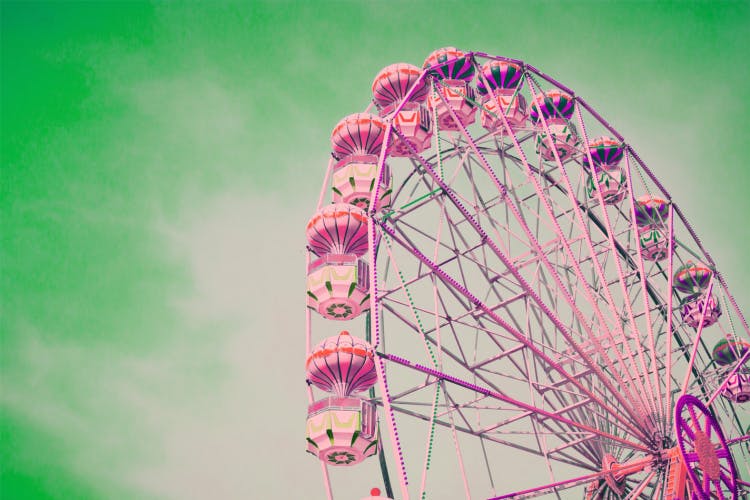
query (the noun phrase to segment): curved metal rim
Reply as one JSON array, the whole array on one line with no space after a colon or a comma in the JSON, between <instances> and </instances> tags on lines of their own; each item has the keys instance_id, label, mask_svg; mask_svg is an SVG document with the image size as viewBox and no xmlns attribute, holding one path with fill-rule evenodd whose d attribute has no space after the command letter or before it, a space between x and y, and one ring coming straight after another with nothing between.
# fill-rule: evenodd
<instances>
[{"instance_id":1,"label":"curved metal rim","mask_svg":"<svg viewBox=\"0 0 750 500\"><path fill-rule=\"evenodd\" d=\"M710 495L702 489L699 481L694 471L693 467L689 465L686 457L685 444L680 430L688 425L682 417L682 410L689 406L694 406L704 414L707 418L708 426L712 427L718 437L723 449L727 452L727 459L731 472L732 492L732 500L738 499L738 491L736 467L720 426L708 409L697 397L688 394L680 397L675 406L675 414L674 418L675 426L675 431L678 442L681 457L691 482L695 488L694 495L696 495L702 500L710 500Z\"/></svg>"}]
</instances>

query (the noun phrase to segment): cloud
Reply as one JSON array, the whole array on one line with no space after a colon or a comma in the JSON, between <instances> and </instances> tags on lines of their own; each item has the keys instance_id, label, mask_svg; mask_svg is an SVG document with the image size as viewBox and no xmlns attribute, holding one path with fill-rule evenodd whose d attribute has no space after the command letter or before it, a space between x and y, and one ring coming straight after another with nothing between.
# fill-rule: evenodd
<instances>
[{"instance_id":1,"label":"cloud","mask_svg":"<svg viewBox=\"0 0 750 500\"><path fill-rule=\"evenodd\" d=\"M303 377L304 341L304 271L302 214L290 209L275 197L252 197L240 191L194 205L175 221L160 221L157 227L172 258L183 264L190 286L176 297L165 297L165 306L180 318L177 331L163 332L166 340L148 352L132 353L105 342L89 344L44 338L29 328L18 351L18 366L3 393L3 405L63 442L63 462L71 472L108 491L124 488L163 498L239 498L264 489L271 496L281 486L292 491L303 486L289 483L283 470L268 465L278 460L310 471L319 483L318 468L307 463L303 448L305 395ZM288 228L300 227L295 234Z\"/></svg>"}]
</instances>

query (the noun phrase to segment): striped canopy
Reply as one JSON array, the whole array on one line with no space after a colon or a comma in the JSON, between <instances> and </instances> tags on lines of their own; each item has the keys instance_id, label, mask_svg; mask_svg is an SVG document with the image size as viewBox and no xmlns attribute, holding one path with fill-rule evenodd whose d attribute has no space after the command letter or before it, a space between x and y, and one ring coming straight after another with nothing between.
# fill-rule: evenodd
<instances>
[{"instance_id":1,"label":"striped canopy","mask_svg":"<svg viewBox=\"0 0 750 500\"><path fill-rule=\"evenodd\" d=\"M734 363L744 356L747 351L750 350L750 343L742 340L734 339L722 339L713 347L712 356L713 360L719 365L725 366Z\"/></svg>"},{"instance_id":2,"label":"striped canopy","mask_svg":"<svg viewBox=\"0 0 750 500\"><path fill-rule=\"evenodd\" d=\"M500 89L514 90L517 87L521 79L522 73L521 67L517 64L509 62L492 60L483 65L479 74L477 74L476 83L477 90L480 94L484 95L488 93L488 89L485 83L485 79L491 90Z\"/></svg>"},{"instance_id":3,"label":"striped canopy","mask_svg":"<svg viewBox=\"0 0 750 500\"><path fill-rule=\"evenodd\" d=\"M540 95L532 102L530 116L532 122L536 123L540 120L540 112L545 120L554 119L559 119L571 120L574 109L574 104L573 97L566 93L557 89L553 89Z\"/></svg>"},{"instance_id":4,"label":"striped canopy","mask_svg":"<svg viewBox=\"0 0 750 500\"><path fill-rule=\"evenodd\" d=\"M610 167L618 165L622 159L624 154L624 148L622 143L615 139L606 136L602 136L592 140L589 144L589 151L591 158L595 165ZM588 156L584 154L582 160L584 168L590 168Z\"/></svg>"},{"instance_id":5,"label":"striped canopy","mask_svg":"<svg viewBox=\"0 0 750 500\"><path fill-rule=\"evenodd\" d=\"M350 155L379 155L385 137L386 125L380 117L364 113L356 113L345 117L334 128L331 135L331 143L334 157L339 160Z\"/></svg>"},{"instance_id":6,"label":"striped canopy","mask_svg":"<svg viewBox=\"0 0 750 500\"><path fill-rule=\"evenodd\" d=\"M636 223L639 227L643 227L651 225L662 225L666 224L669 214L669 202L661 198L649 195L640 196L636 201L635 208Z\"/></svg>"},{"instance_id":7,"label":"striped canopy","mask_svg":"<svg viewBox=\"0 0 750 500\"><path fill-rule=\"evenodd\" d=\"M431 68L430 74L441 80L444 79L463 80L469 83L474 75L474 67L470 58L466 57L466 53L454 47L445 47L434 51L428 56L423 65L424 69Z\"/></svg>"},{"instance_id":8,"label":"striped canopy","mask_svg":"<svg viewBox=\"0 0 750 500\"><path fill-rule=\"evenodd\" d=\"M306 234L309 247L316 255L321 256L328 254L354 254L361 257L368 251L367 240L367 216L363 210L353 205L346 203L336 203L324 207L311 218L306 227Z\"/></svg>"},{"instance_id":9,"label":"striped canopy","mask_svg":"<svg viewBox=\"0 0 750 500\"><path fill-rule=\"evenodd\" d=\"M396 63L383 68L374 79L372 86L373 97L377 105L383 108L402 100L407 93L418 80L422 72L418 67L407 63ZM410 101L417 102L421 102L426 100L428 89L423 80L420 85L410 97Z\"/></svg>"},{"instance_id":10,"label":"striped canopy","mask_svg":"<svg viewBox=\"0 0 750 500\"><path fill-rule=\"evenodd\" d=\"M339 397L346 397L352 394L366 390L373 386L377 379L374 360L374 351L371 345L363 340L352 336L347 331L343 331L338 335L327 338L322 342L311 352L306 361L306 373L308 382L325 391L333 393Z\"/></svg>"},{"instance_id":11,"label":"striped canopy","mask_svg":"<svg viewBox=\"0 0 750 500\"><path fill-rule=\"evenodd\" d=\"M695 263L689 260L674 273L674 288L684 293L697 293L707 288L713 272L704 264L700 263Z\"/></svg>"}]
</instances>

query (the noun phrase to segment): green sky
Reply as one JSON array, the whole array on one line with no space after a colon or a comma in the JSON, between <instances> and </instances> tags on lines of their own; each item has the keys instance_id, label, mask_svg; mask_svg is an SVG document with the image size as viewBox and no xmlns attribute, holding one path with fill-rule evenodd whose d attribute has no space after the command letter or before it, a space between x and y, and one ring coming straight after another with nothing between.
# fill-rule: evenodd
<instances>
[{"instance_id":1,"label":"green sky","mask_svg":"<svg viewBox=\"0 0 750 500\"><path fill-rule=\"evenodd\" d=\"M577 91L632 143L692 221L746 313L750 310L750 267L747 263L750 176L747 157L750 3L745 2L269 2L47 3L2 1L1 299L2 377L0 436L0 498L319 498L323 493L318 465L304 451L304 225L314 208L328 156L330 130L341 117L366 108L373 76L385 65L402 61L420 65L431 50L447 45L524 59Z\"/></svg>"}]
</instances>

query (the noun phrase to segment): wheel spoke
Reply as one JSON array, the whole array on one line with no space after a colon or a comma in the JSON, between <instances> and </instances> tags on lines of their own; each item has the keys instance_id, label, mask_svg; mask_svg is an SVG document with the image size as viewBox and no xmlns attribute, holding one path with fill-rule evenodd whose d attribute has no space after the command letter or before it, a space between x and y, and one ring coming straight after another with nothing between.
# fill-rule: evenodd
<instances>
[{"instance_id":1,"label":"wheel spoke","mask_svg":"<svg viewBox=\"0 0 750 500\"><path fill-rule=\"evenodd\" d=\"M597 435L635 450L648 451L648 449L637 443L599 430L591 427L560 416L538 407L534 407L528 404L480 386L457 378L438 371L409 361L394 355L380 354L380 356L390 361L436 377L469 390L486 395L512 405L518 408L529 411L533 414L543 416L555 421L562 423L574 428Z\"/></svg>"},{"instance_id":2,"label":"wheel spoke","mask_svg":"<svg viewBox=\"0 0 750 500\"><path fill-rule=\"evenodd\" d=\"M692 429L689 427L685 421L680 427L680 431L684 432L688 437L691 443L693 442L695 438L695 434Z\"/></svg>"},{"instance_id":3,"label":"wheel spoke","mask_svg":"<svg viewBox=\"0 0 750 500\"><path fill-rule=\"evenodd\" d=\"M701 491L702 491L707 494L710 493L710 480L709 476L701 471L700 473L703 474L701 482ZM693 470L697 472L696 468Z\"/></svg>"},{"instance_id":4,"label":"wheel spoke","mask_svg":"<svg viewBox=\"0 0 750 500\"><path fill-rule=\"evenodd\" d=\"M712 483L714 485L719 499L723 500L727 497L725 497L719 480L713 480Z\"/></svg>"},{"instance_id":5,"label":"wheel spoke","mask_svg":"<svg viewBox=\"0 0 750 500\"><path fill-rule=\"evenodd\" d=\"M721 482L723 482L726 486L730 492L734 490L736 486L733 482L731 477L728 476L722 472L720 475Z\"/></svg>"},{"instance_id":6,"label":"wheel spoke","mask_svg":"<svg viewBox=\"0 0 750 500\"><path fill-rule=\"evenodd\" d=\"M700 421L695 412L695 407L691 405L687 406L689 414L691 418L691 421L695 430L698 431L702 430L700 426Z\"/></svg>"}]
</instances>

